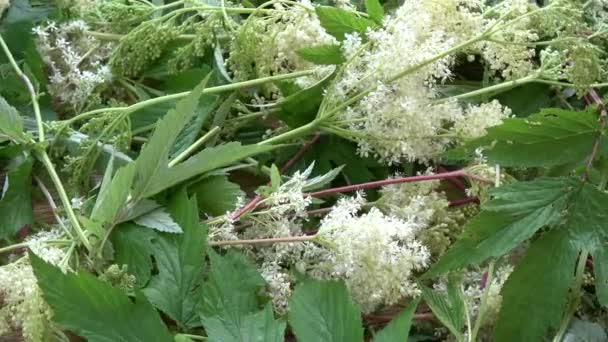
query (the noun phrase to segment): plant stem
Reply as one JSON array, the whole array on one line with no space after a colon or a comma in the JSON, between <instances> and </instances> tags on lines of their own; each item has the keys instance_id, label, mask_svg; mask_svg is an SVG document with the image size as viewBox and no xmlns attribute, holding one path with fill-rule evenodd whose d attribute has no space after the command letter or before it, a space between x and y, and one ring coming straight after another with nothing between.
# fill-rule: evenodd
<instances>
[{"instance_id":1,"label":"plant stem","mask_svg":"<svg viewBox=\"0 0 608 342\"><path fill-rule=\"evenodd\" d=\"M305 196L314 197L322 197L339 193L351 192L360 190L376 188L388 185L395 184L423 181L445 179L460 177L466 177L485 182L493 183L493 180L489 180L475 175L469 174L466 170L463 169L455 171L430 175L423 175L407 177L403 177L370 182L350 185L341 187L327 189L311 193L304 194Z\"/></svg>"},{"instance_id":2,"label":"plant stem","mask_svg":"<svg viewBox=\"0 0 608 342\"><path fill-rule=\"evenodd\" d=\"M15 60L10 50L6 44L2 36L0 34L0 45L8 59L9 59L10 63L17 74L25 84L31 98L33 109L37 124L38 134L38 139L41 143L45 141L44 129L43 128L42 119L36 92L33 85L28 77L21 69Z\"/></svg>"},{"instance_id":3,"label":"plant stem","mask_svg":"<svg viewBox=\"0 0 608 342\"><path fill-rule=\"evenodd\" d=\"M595 90L591 89L588 93L587 102L591 104L592 103L598 105L599 117L599 131L594 143L592 150L588 158L587 165L584 173L582 178L585 180L588 178L589 174L593 167L593 163L595 160L599 152L602 138L604 134L606 126L608 122L608 113L606 108L602 99L599 95Z\"/></svg>"},{"instance_id":4,"label":"plant stem","mask_svg":"<svg viewBox=\"0 0 608 342\"><path fill-rule=\"evenodd\" d=\"M208 337L203 336L199 335L195 335L189 334L180 333L179 335L190 338L190 339L194 340L203 341L207 341L208 339Z\"/></svg>"},{"instance_id":5,"label":"plant stem","mask_svg":"<svg viewBox=\"0 0 608 342\"><path fill-rule=\"evenodd\" d=\"M583 281L583 277L589 253L586 249L583 249L580 254L575 275L575 279L574 286L571 293L568 310L563 318L558 331L556 335L553 340L553 342L561 342L570 324L570 322L576 311L580 302L580 299Z\"/></svg>"},{"instance_id":6,"label":"plant stem","mask_svg":"<svg viewBox=\"0 0 608 342\"><path fill-rule=\"evenodd\" d=\"M39 160L43 163L47 170L56 188L61 201L65 211L76 233L80 240L87 250L91 250L91 245L82 228L73 210L69 199L61 181L46 151L39 151L37 154Z\"/></svg>"},{"instance_id":7,"label":"plant stem","mask_svg":"<svg viewBox=\"0 0 608 342\"><path fill-rule=\"evenodd\" d=\"M41 191L47 200L52 212L55 219L57 223L70 238L74 238L68 228L64 224L58 214L58 209L56 204L53 198L48 189L45 185L38 177L34 176L34 178L38 185Z\"/></svg>"},{"instance_id":8,"label":"plant stem","mask_svg":"<svg viewBox=\"0 0 608 342\"><path fill-rule=\"evenodd\" d=\"M261 239L237 240L213 241L209 242L210 246L223 246L246 245L252 245L267 244L282 243L301 242L310 241L314 241L317 235L309 235L307 236L296 236L284 237Z\"/></svg>"},{"instance_id":9,"label":"plant stem","mask_svg":"<svg viewBox=\"0 0 608 342\"><path fill-rule=\"evenodd\" d=\"M277 144L277 143L286 141L291 139L295 139L306 135L312 131L314 131L323 120L321 119L315 119L307 124L286 132L274 137L265 140L256 144L258 145Z\"/></svg>"},{"instance_id":10,"label":"plant stem","mask_svg":"<svg viewBox=\"0 0 608 342\"><path fill-rule=\"evenodd\" d=\"M162 103L183 98L189 95L191 91L177 93L163 96L139 102L129 106L119 107L102 108L82 113L70 119L63 121L69 124L88 118L97 114L112 112L118 112L123 111L131 113L141 109ZM270 82L294 78L310 75L314 73L314 70L306 70L285 74L272 76L251 80L213 87L206 88L202 92L202 94L213 94L231 91L254 86Z\"/></svg>"},{"instance_id":11,"label":"plant stem","mask_svg":"<svg viewBox=\"0 0 608 342\"><path fill-rule=\"evenodd\" d=\"M535 72L534 74L518 79L506 82L501 83L491 86L483 88L473 91L457 95L436 100L435 103L441 103L449 100L469 98L474 97L488 93L507 90L521 85L533 82L539 78Z\"/></svg>"},{"instance_id":12,"label":"plant stem","mask_svg":"<svg viewBox=\"0 0 608 342\"><path fill-rule=\"evenodd\" d=\"M487 275L485 286L482 296L475 324L471 333L469 337L469 341L475 342L480 329L483 323L484 317L487 312L487 304L489 293L489 291L492 280L494 268L494 261L491 261L488 266Z\"/></svg>"},{"instance_id":13,"label":"plant stem","mask_svg":"<svg viewBox=\"0 0 608 342\"><path fill-rule=\"evenodd\" d=\"M220 127L216 126L210 130L191 145L172 160L168 163L169 168L173 167L184 160L188 157L201 146L210 139L214 136L220 131Z\"/></svg>"},{"instance_id":14,"label":"plant stem","mask_svg":"<svg viewBox=\"0 0 608 342\"><path fill-rule=\"evenodd\" d=\"M22 248L28 247L29 243L27 242L21 242L23 243L19 243L15 244L0 248L0 254L13 251L14 250Z\"/></svg>"}]
</instances>

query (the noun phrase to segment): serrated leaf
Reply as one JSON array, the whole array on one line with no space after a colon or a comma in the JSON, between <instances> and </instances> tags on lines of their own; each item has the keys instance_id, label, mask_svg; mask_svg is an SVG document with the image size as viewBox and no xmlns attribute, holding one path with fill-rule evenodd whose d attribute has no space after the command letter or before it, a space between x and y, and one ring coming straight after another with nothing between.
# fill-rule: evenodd
<instances>
[{"instance_id":1,"label":"serrated leaf","mask_svg":"<svg viewBox=\"0 0 608 342\"><path fill-rule=\"evenodd\" d=\"M232 142L205 149L181 163L169 168L165 166L150 179L150 183L147 187L141 194L144 197L150 197L170 187L178 184L197 175L206 173L222 167L230 165L242 159L258 154L270 151L278 147L277 146L265 145L247 145L243 146L237 142Z\"/></svg>"},{"instance_id":2,"label":"serrated leaf","mask_svg":"<svg viewBox=\"0 0 608 342\"><path fill-rule=\"evenodd\" d=\"M374 336L374 342L400 342L407 341L413 317L420 300L420 297L418 299L411 301L405 309L384 328Z\"/></svg>"},{"instance_id":3,"label":"serrated leaf","mask_svg":"<svg viewBox=\"0 0 608 342\"><path fill-rule=\"evenodd\" d=\"M464 232L445 254L429 270L424 276L430 277L473 264L478 264L491 257L501 256L532 236L537 231L541 228L558 223L573 193L577 191L581 181L571 178L541 178L528 182L519 182L502 186L491 191L492 199L482 207L483 211L469 222L465 228Z\"/></svg>"},{"instance_id":4,"label":"serrated leaf","mask_svg":"<svg viewBox=\"0 0 608 342\"><path fill-rule=\"evenodd\" d=\"M284 342L284 331L287 323L274 319L272 307L269 303L264 309L258 312L248 314L243 317L239 326L226 325L219 317L214 317L207 320L205 327L209 342L215 342L236 341L243 342L256 342L260 341L269 342Z\"/></svg>"},{"instance_id":5,"label":"serrated leaf","mask_svg":"<svg viewBox=\"0 0 608 342\"><path fill-rule=\"evenodd\" d=\"M212 216L219 216L235 209L235 205L238 197L246 195L240 188L238 184L230 182L226 176L210 176L203 178L200 182L189 188L190 192L195 193L197 197L199 208L202 212Z\"/></svg>"},{"instance_id":6,"label":"serrated leaf","mask_svg":"<svg viewBox=\"0 0 608 342\"><path fill-rule=\"evenodd\" d=\"M301 48L295 51L297 55L306 60L315 64L320 65L336 65L341 64L345 62L345 58L343 57L341 49L339 45L326 44L318 46Z\"/></svg>"},{"instance_id":7,"label":"serrated leaf","mask_svg":"<svg viewBox=\"0 0 608 342\"><path fill-rule=\"evenodd\" d=\"M158 314L142 295L137 295L134 302L122 291L103 282L91 274L84 272L63 274L61 270L45 262L31 252L29 258L45 300L53 310L53 320L63 328L69 330L90 341L101 342L166 342L174 340Z\"/></svg>"},{"instance_id":8,"label":"serrated leaf","mask_svg":"<svg viewBox=\"0 0 608 342\"><path fill-rule=\"evenodd\" d=\"M91 219L101 222L113 224L116 220L117 216L124 206L128 198L135 173L135 164L131 163L117 170L116 174L112 177L113 162L109 163L98 195L94 206L91 213Z\"/></svg>"},{"instance_id":9,"label":"serrated leaf","mask_svg":"<svg viewBox=\"0 0 608 342\"><path fill-rule=\"evenodd\" d=\"M19 141L24 140L23 123L20 115L16 109L6 102L5 98L0 95L0 143L4 140L12 140Z\"/></svg>"},{"instance_id":10,"label":"serrated leaf","mask_svg":"<svg viewBox=\"0 0 608 342\"><path fill-rule=\"evenodd\" d=\"M136 277L136 284L137 288L142 288L147 284L151 277L152 263L152 256L154 249L152 242L159 234L152 230L146 229L131 223L127 223L115 227L110 238L114 249L114 263L120 265L128 265L128 272Z\"/></svg>"},{"instance_id":11,"label":"serrated leaf","mask_svg":"<svg viewBox=\"0 0 608 342\"><path fill-rule=\"evenodd\" d=\"M3 189L0 189L0 240L11 237L26 225L33 223L33 214L31 194L32 188L32 181L31 174L33 163L32 157L20 155L14 159L16 165L9 169L6 175Z\"/></svg>"},{"instance_id":12,"label":"serrated leaf","mask_svg":"<svg viewBox=\"0 0 608 342\"><path fill-rule=\"evenodd\" d=\"M154 248L154 256L158 270L158 274L153 276L149 284L144 288L143 292L152 304L161 310L178 323L180 327L188 329L200 326L200 322L197 311L206 246L206 227L199 223L198 208L195 197L188 198L185 191L179 191L170 201L169 210L176 221L183 230L183 234L175 235L163 234L153 242Z\"/></svg>"},{"instance_id":13,"label":"serrated leaf","mask_svg":"<svg viewBox=\"0 0 608 342\"><path fill-rule=\"evenodd\" d=\"M342 171L345 165L342 165L336 168L335 168L324 174L308 179L302 189L302 191L308 192L319 189L327 185L333 181Z\"/></svg>"},{"instance_id":14,"label":"serrated leaf","mask_svg":"<svg viewBox=\"0 0 608 342\"><path fill-rule=\"evenodd\" d=\"M433 290L423 286L421 288L423 298L434 314L449 331L455 336L459 338L462 336L462 330L465 324L465 312L466 308L462 298L462 294L459 288L459 283L455 281L455 277L450 277L448 283L448 289L446 293L442 293L436 290Z\"/></svg>"},{"instance_id":15,"label":"serrated leaf","mask_svg":"<svg viewBox=\"0 0 608 342\"><path fill-rule=\"evenodd\" d=\"M475 149L482 148L484 157L491 161L507 167L512 166L530 167L545 166L550 166L583 161L589 154L597 137L600 133L596 112L592 110L581 112L576 112L559 109L546 109L527 118L513 118L504 120L503 124L489 128L486 136L474 140L461 147L446 153L446 159L459 159L474 155Z\"/></svg>"},{"instance_id":16,"label":"serrated leaf","mask_svg":"<svg viewBox=\"0 0 608 342\"><path fill-rule=\"evenodd\" d=\"M505 283L501 292L502 298L502 305L495 331L494 341L500 342L525 341L542 341L549 330L554 329L559 325L567 302L569 289L573 283L575 263L579 250L573 247L569 240L567 231L562 229L556 229L547 233L532 244L526 254Z\"/></svg>"},{"instance_id":17,"label":"serrated leaf","mask_svg":"<svg viewBox=\"0 0 608 342\"><path fill-rule=\"evenodd\" d=\"M372 19L377 23L381 23L382 20L384 16L384 9L380 3L379 0L365 0L364 2L367 13L370 17Z\"/></svg>"},{"instance_id":18,"label":"serrated leaf","mask_svg":"<svg viewBox=\"0 0 608 342\"><path fill-rule=\"evenodd\" d=\"M291 127L298 127L306 124L312 121L315 117L322 100L324 90L332 76L331 74L307 88L299 90L293 93L288 93L284 92L287 87L283 87L282 90L284 98L278 102L282 111L276 114L279 118Z\"/></svg>"},{"instance_id":19,"label":"serrated leaf","mask_svg":"<svg viewBox=\"0 0 608 342\"><path fill-rule=\"evenodd\" d=\"M134 220L138 225L154 229L161 232L172 233L182 233L183 231L179 224L178 224L164 208L159 208L136 218Z\"/></svg>"},{"instance_id":20,"label":"serrated leaf","mask_svg":"<svg viewBox=\"0 0 608 342\"><path fill-rule=\"evenodd\" d=\"M359 310L353 302L344 284L336 281L325 281L307 280L296 287L289 301L289 310L288 319L294 333L300 342L315 342L319 341L334 342L352 342L363 341L363 329Z\"/></svg>"},{"instance_id":21,"label":"serrated leaf","mask_svg":"<svg viewBox=\"0 0 608 342\"><path fill-rule=\"evenodd\" d=\"M346 33L351 33L355 32L359 33L363 33L370 27L374 27L375 23L368 19L359 16L353 12L334 7L326 6L317 6L315 10L322 26L329 34L340 40L344 39Z\"/></svg>"},{"instance_id":22,"label":"serrated leaf","mask_svg":"<svg viewBox=\"0 0 608 342\"><path fill-rule=\"evenodd\" d=\"M160 174L168 171L169 154L176 140L180 133L195 113L198 107L200 97L209 77L207 77L196 87L190 92L188 96L178 102L175 108L170 110L156 125L156 129L150 138L147 144L143 147L139 156L136 161L136 165L134 183L134 192L133 197L137 200L147 197L149 192L149 188L153 186Z\"/></svg>"}]
</instances>

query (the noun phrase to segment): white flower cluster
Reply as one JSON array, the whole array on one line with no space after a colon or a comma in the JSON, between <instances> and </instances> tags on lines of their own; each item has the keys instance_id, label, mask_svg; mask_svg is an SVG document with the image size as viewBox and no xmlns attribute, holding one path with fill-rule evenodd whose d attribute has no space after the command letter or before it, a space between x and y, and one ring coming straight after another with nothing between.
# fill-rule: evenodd
<instances>
[{"instance_id":1,"label":"white flower cluster","mask_svg":"<svg viewBox=\"0 0 608 342\"><path fill-rule=\"evenodd\" d=\"M95 90L101 85L112 80L112 75L109 67L105 63L111 52L111 44L101 42L85 33L89 28L83 20L61 23L58 27L53 21L44 26L34 27L33 32L37 37L37 47L45 63L50 68L49 85L48 89L51 94L75 109L80 110L90 101Z\"/></svg>"},{"instance_id":2,"label":"white flower cluster","mask_svg":"<svg viewBox=\"0 0 608 342\"><path fill-rule=\"evenodd\" d=\"M51 322L52 312L50 308L43 298L41 291L37 285L37 281L27 257L24 257L12 263L0 267L0 336L16 329L21 329L22 336L27 341L41 341L46 340L46 335ZM28 247L37 255L47 262L55 265L59 264L65 255L64 251L48 244L47 241L58 238L62 235L58 231L40 232L28 240Z\"/></svg>"},{"instance_id":3,"label":"white flower cluster","mask_svg":"<svg viewBox=\"0 0 608 342\"><path fill-rule=\"evenodd\" d=\"M364 201L360 196L356 198L342 199L323 220L318 233L319 237L328 243L329 247L319 269L327 271L326 277L344 280L352 296L365 312L370 312L383 304L394 304L404 297L415 296L420 291L412 278L415 272L423 270L428 264L430 253L415 237L416 232L423 227L415 220L404 220L384 214L374 207L367 213L357 215Z\"/></svg>"},{"instance_id":4,"label":"white flower cluster","mask_svg":"<svg viewBox=\"0 0 608 342\"><path fill-rule=\"evenodd\" d=\"M502 298L500 294L503 285L506 281L513 270L512 265L505 265L495 270L491 280L488 284L486 271L471 271L466 273L463 280L464 293L472 317L476 317L478 313L484 290L489 285L488 292L485 322L491 325L496 319L501 306Z\"/></svg>"},{"instance_id":5,"label":"white flower cluster","mask_svg":"<svg viewBox=\"0 0 608 342\"><path fill-rule=\"evenodd\" d=\"M388 164L399 163L404 159L425 161L434 157L453 141L453 126L458 122L459 133L482 132L489 125L498 124L508 111L497 105L487 106L482 110L491 117L486 120L469 118L478 112L472 108L465 110L455 101L435 102L438 95L435 83L452 77L451 67L455 58L449 55L420 67L420 65L481 32L484 22L480 11L481 1L468 1L452 0L444 2L424 1L406 1L393 16L388 18L382 28L366 33L371 49L364 46L360 37L351 34L343 44L344 55L355 60L347 66L341 78L329 92L340 103L350 96L371 87L376 88L361 100L346 109L339 117L359 139L360 153L364 155L374 154ZM395 79L398 74L404 76Z\"/></svg>"}]
</instances>

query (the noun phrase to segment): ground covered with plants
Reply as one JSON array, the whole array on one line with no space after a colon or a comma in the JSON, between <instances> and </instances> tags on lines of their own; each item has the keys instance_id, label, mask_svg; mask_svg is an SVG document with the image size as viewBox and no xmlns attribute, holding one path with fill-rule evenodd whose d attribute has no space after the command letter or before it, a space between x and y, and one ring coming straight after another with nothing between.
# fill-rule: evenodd
<instances>
[{"instance_id":1,"label":"ground covered with plants","mask_svg":"<svg viewBox=\"0 0 608 342\"><path fill-rule=\"evenodd\" d=\"M608 82L608 2L604 0L294 0L55 0L0 0L0 340L51 341L328 341L337 342L378 341L608 341L608 167L607 112L604 95Z\"/></svg>"}]
</instances>

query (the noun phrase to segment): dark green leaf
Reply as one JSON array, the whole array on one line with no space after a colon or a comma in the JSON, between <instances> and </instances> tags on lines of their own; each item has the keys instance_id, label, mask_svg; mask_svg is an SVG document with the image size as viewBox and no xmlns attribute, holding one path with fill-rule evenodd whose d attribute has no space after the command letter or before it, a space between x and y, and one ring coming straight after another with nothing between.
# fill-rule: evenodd
<instances>
[{"instance_id":1,"label":"dark green leaf","mask_svg":"<svg viewBox=\"0 0 608 342\"><path fill-rule=\"evenodd\" d=\"M154 243L154 255L159 274L154 276L143 291L152 304L161 310L178 323L182 328L192 328L200 325L197 309L200 287L202 280L202 272L206 242L206 228L199 223L198 208L195 197L189 199L184 191L180 191L170 201L169 211L183 230L183 234L162 234Z\"/></svg>"},{"instance_id":2,"label":"dark green leaf","mask_svg":"<svg viewBox=\"0 0 608 342\"><path fill-rule=\"evenodd\" d=\"M289 303L289 322L299 342L315 342L319 341L330 342L352 342L363 341L363 329L359 310L353 302L344 284L340 282L307 280L296 287Z\"/></svg>"},{"instance_id":3,"label":"dark green leaf","mask_svg":"<svg viewBox=\"0 0 608 342\"><path fill-rule=\"evenodd\" d=\"M0 188L0 196L2 196L0 200L0 240L11 237L26 225L33 223L33 214L31 194L32 188L32 181L31 174L33 163L32 157L26 156L19 156L14 159L16 165L7 171L5 182L6 191L3 193Z\"/></svg>"},{"instance_id":4,"label":"dark green leaf","mask_svg":"<svg viewBox=\"0 0 608 342\"><path fill-rule=\"evenodd\" d=\"M153 229L161 232L178 234L184 232L180 226L166 210L165 208L157 208L138 217L134 218L135 223L141 226Z\"/></svg>"},{"instance_id":5,"label":"dark green leaf","mask_svg":"<svg viewBox=\"0 0 608 342\"><path fill-rule=\"evenodd\" d=\"M128 265L128 272L136 277L136 286L140 288L144 287L150 279L152 267L152 256L154 248L152 242L159 234L155 232L130 223L126 223L115 227L111 236L112 245L114 249L114 263L120 265Z\"/></svg>"},{"instance_id":6,"label":"dark green leaf","mask_svg":"<svg viewBox=\"0 0 608 342\"><path fill-rule=\"evenodd\" d=\"M228 341L251 342L284 342L284 331L286 326L285 322L281 321L275 320L273 314L272 306L269 303L264 309L258 312L244 315L239 326L227 325L220 317L212 317L206 321L205 328L210 342L223 342Z\"/></svg>"},{"instance_id":7,"label":"dark green leaf","mask_svg":"<svg viewBox=\"0 0 608 342\"><path fill-rule=\"evenodd\" d=\"M351 33L355 32L359 33L363 33L370 27L374 27L375 23L366 18L360 17L353 12L334 7L326 6L317 6L315 9L323 28L330 34L339 40L343 40L346 33Z\"/></svg>"},{"instance_id":8,"label":"dark green leaf","mask_svg":"<svg viewBox=\"0 0 608 342\"><path fill-rule=\"evenodd\" d=\"M519 182L507 185L495 189L490 193L494 198L483 206L484 210L467 224L462 235L429 271L424 275L427 277L436 275L467 266L471 264L478 264L491 257L497 257L506 253L530 237L539 229L559 222L571 196L578 188L580 181L572 178L540 178L529 182Z\"/></svg>"},{"instance_id":9,"label":"dark green leaf","mask_svg":"<svg viewBox=\"0 0 608 342\"><path fill-rule=\"evenodd\" d=\"M365 0L365 8L367 12L371 19L372 19L377 23L381 23L382 20L384 16L384 9L379 1L380 0Z\"/></svg>"},{"instance_id":10,"label":"dark green leaf","mask_svg":"<svg viewBox=\"0 0 608 342\"><path fill-rule=\"evenodd\" d=\"M102 183L101 187L91 214L91 219L104 223L108 223L113 224L116 220L118 213L122 210L129 195L135 172L135 163L130 163L118 170L114 176L110 179L114 162L110 162Z\"/></svg>"},{"instance_id":11,"label":"dark green leaf","mask_svg":"<svg viewBox=\"0 0 608 342\"><path fill-rule=\"evenodd\" d=\"M474 140L457 149L447 152L446 159L460 159L473 155L476 149L483 148L483 154L489 160L504 166L521 166L525 167L550 166L583 161L591 151L594 143L600 132L596 112L592 110L581 112L576 112L557 109L548 109L527 118L518 118L506 119L501 125L489 128L486 136Z\"/></svg>"},{"instance_id":12,"label":"dark green leaf","mask_svg":"<svg viewBox=\"0 0 608 342\"><path fill-rule=\"evenodd\" d=\"M7 103L5 99L0 95L0 143L4 140L11 140L20 141L24 140L23 123L20 115L16 109Z\"/></svg>"},{"instance_id":13,"label":"dark green leaf","mask_svg":"<svg viewBox=\"0 0 608 342\"><path fill-rule=\"evenodd\" d=\"M428 306L430 307L433 313L441 322L454 336L461 337L462 335L462 330L465 324L465 312L466 308L463 300L459 282L456 281L454 277L450 276L448 284L448 289L447 293L444 293L424 287L421 288L423 297Z\"/></svg>"},{"instance_id":14,"label":"dark green leaf","mask_svg":"<svg viewBox=\"0 0 608 342\"><path fill-rule=\"evenodd\" d=\"M296 52L299 56L306 60L319 65L336 65L345 62L345 60L343 56L339 45L319 45L321 46L307 47L298 49Z\"/></svg>"},{"instance_id":15,"label":"dark green leaf","mask_svg":"<svg viewBox=\"0 0 608 342\"><path fill-rule=\"evenodd\" d=\"M532 244L526 255L513 272L503 287L502 292L502 305L495 332L495 341L499 342L526 341L543 341L550 328L555 328L559 325L568 297L568 292L574 280L574 273L575 263L579 250L573 247L569 240L567 231L562 229L556 229L547 233Z\"/></svg>"},{"instance_id":16,"label":"dark green leaf","mask_svg":"<svg viewBox=\"0 0 608 342\"><path fill-rule=\"evenodd\" d=\"M114 288L98 279L93 275L84 272L64 274L61 270L45 262L30 252L30 260L44 297L53 310L53 320L63 327L93 342L151 342L155 341L162 342L172 341L173 339L158 314L142 295L138 295L133 303L120 289Z\"/></svg>"},{"instance_id":17,"label":"dark green leaf","mask_svg":"<svg viewBox=\"0 0 608 342\"><path fill-rule=\"evenodd\" d=\"M420 299L416 299L409 303L407 307L383 329L374 337L374 342L400 342L407 341L414 313L419 303Z\"/></svg>"},{"instance_id":18,"label":"dark green leaf","mask_svg":"<svg viewBox=\"0 0 608 342\"><path fill-rule=\"evenodd\" d=\"M202 212L212 216L217 216L222 215L229 211L232 211L235 207L238 196L244 196L244 192L240 188L238 184L230 182L226 176L210 176L204 178L199 182L190 188L190 192L195 193L197 197L199 208Z\"/></svg>"},{"instance_id":19,"label":"dark green leaf","mask_svg":"<svg viewBox=\"0 0 608 342\"><path fill-rule=\"evenodd\" d=\"M307 124L315 118L317 111L322 100L325 87L329 81L330 75L324 79L320 81L308 88L300 90L291 94L284 93L285 97L279 102L282 111L277 114L278 117L287 124L292 127L298 127Z\"/></svg>"}]
</instances>

